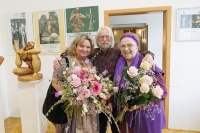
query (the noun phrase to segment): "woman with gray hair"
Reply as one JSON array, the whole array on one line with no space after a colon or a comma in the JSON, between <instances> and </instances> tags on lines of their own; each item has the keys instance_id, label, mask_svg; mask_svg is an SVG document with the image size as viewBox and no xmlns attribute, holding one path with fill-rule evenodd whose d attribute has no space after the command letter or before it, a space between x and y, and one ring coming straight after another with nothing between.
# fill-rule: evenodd
<instances>
[{"instance_id":1,"label":"woman with gray hair","mask_svg":"<svg viewBox=\"0 0 200 133\"><path fill-rule=\"evenodd\" d=\"M125 120L121 123L118 124L121 131L121 133L162 133L162 128L166 127L166 122L164 109L163 102L167 95L167 91L166 86L164 80L162 76L163 75L163 71L155 65L155 66L153 70L155 74L155 77L157 81L156 84L160 86L164 93L163 92L162 98L160 102L154 101L156 102L152 102L152 106L149 108L152 110L157 110L157 108L161 111L159 112L155 112L155 118L153 121L152 119L147 117L146 114L148 113L144 108L137 106L133 106L132 110L127 111L125 115ZM142 61L143 60L147 61L148 62L153 65L151 61L146 57L139 53L138 48L139 44L139 40L136 34L130 33L126 33L121 37L120 42L120 49L122 57L120 57L117 63L115 71L114 79L114 83L120 87L122 91L127 89L126 88L126 82L123 75L122 71L125 66L129 67L133 66L137 68L139 68ZM118 113L119 111L124 108L119 108L119 105L118 108ZM139 107L141 111L136 111ZM117 103L114 104L118 105Z\"/></svg>"}]
</instances>

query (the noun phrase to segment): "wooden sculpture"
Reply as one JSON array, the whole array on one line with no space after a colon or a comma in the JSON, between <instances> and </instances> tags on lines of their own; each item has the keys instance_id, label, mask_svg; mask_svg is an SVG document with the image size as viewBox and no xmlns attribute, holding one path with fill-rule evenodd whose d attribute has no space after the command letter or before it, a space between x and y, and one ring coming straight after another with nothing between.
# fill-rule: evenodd
<instances>
[{"instance_id":1,"label":"wooden sculpture","mask_svg":"<svg viewBox=\"0 0 200 133\"><path fill-rule=\"evenodd\" d=\"M0 65L3 63L4 59L4 57L2 56L0 56Z\"/></svg>"},{"instance_id":2,"label":"wooden sculpture","mask_svg":"<svg viewBox=\"0 0 200 133\"><path fill-rule=\"evenodd\" d=\"M14 40L14 43L16 55L15 63L17 67L13 69L13 73L16 75L18 75L18 81L21 81L26 82L31 81L38 80L43 78L43 76L41 73L37 73L41 70L41 62L39 56L36 54L39 54L41 51L38 49L34 48L35 43L33 42L28 42L24 48L18 49L18 40ZM21 67L21 66L24 61L28 67Z\"/></svg>"}]
</instances>

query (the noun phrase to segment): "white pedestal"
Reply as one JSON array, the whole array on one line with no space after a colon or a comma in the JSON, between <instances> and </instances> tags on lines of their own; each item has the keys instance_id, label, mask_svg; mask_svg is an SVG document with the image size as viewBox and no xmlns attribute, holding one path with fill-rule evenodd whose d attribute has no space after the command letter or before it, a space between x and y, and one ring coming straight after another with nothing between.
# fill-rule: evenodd
<instances>
[{"instance_id":1,"label":"white pedestal","mask_svg":"<svg viewBox=\"0 0 200 133\"><path fill-rule=\"evenodd\" d=\"M2 96L1 95L3 94L0 94L0 133L5 133L4 122L3 108L2 101ZM0 82L0 93L1 91L1 80Z\"/></svg>"},{"instance_id":2,"label":"white pedestal","mask_svg":"<svg viewBox=\"0 0 200 133\"><path fill-rule=\"evenodd\" d=\"M42 92L44 88L43 84L43 80L38 80L40 81L24 82L19 82L18 84L20 100L21 121L22 127L22 132L25 133L45 133L47 130L47 123L45 120L45 123L44 120L44 116L42 113L42 106L44 101L44 97L42 94ZM44 123L44 124L42 127L42 125L43 121Z\"/></svg>"}]
</instances>

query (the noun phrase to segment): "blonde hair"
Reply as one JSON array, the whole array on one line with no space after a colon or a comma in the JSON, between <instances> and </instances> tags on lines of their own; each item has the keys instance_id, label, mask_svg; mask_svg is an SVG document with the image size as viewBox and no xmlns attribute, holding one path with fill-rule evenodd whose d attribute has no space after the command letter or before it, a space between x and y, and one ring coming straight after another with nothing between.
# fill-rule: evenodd
<instances>
[{"instance_id":1,"label":"blonde hair","mask_svg":"<svg viewBox=\"0 0 200 133\"><path fill-rule=\"evenodd\" d=\"M98 36L102 35L101 34L101 30L104 29L108 30L109 34L109 36L111 39L111 47L115 46L114 45L114 38L112 30L108 27L104 26L106 27L101 27L99 28L95 37L95 41L98 47L99 47Z\"/></svg>"},{"instance_id":2,"label":"blonde hair","mask_svg":"<svg viewBox=\"0 0 200 133\"><path fill-rule=\"evenodd\" d=\"M91 52L89 56L91 56L94 51L94 41L93 40L89 35L85 34L79 34L72 42L70 46L67 50L67 55L74 57L76 56L76 50L77 46L83 43L85 41L83 40L88 40L90 43L91 48Z\"/></svg>"}]
</instances>

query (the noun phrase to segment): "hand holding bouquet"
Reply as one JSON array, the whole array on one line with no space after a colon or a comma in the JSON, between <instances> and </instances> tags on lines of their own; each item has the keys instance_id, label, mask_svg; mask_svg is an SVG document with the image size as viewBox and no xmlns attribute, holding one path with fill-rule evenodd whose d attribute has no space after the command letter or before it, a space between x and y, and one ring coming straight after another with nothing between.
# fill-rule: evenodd
<instances>
[{"instance_id":1,"label":"hand holding bouquet","mask_svg":"<svg viewBox=\"0 0 200 133\"><path fill-rule=\"evenodd\" d=\"M124 66L123 72L124 78L126 82L126 86L125 84L126 89L124 90L120 89L120 90L118 93L118 104L122 107L124 108L120 113L117 118L117 121L123 121L126 111L130 111L142 108L143 109L144 109L153 101L160 100L163 93L163 91L157 83L156 81L155 74L151 69L151 65L146 61L143 61L141 64L139 69L138 69L133 66L129 67L131 68L125 67Z\"/></svg>"},{"instance_id":2,"label":"hand holding bouquet","mask_svg":"<svg viewBox=\"0 0 200 133\"><path fill-rule=\"evenodd\" d=\"M65 71L64 70L62 74L63 80L58 82L62 87L63 85L64 90L55 93L56 98L57 97L61 96L61 100L60 100L52 106L52 108L58 104L60 103L64 103L63 109L64 107L65 111L65 112L69 114L69 116L75 115L76 116L80 115L84 115L87 113L97 113L102 112L107 116L109 120L114 119L112 115L106 108L106 100L108 100L111 96L117 92L118 92L118 87L115 87L113 82L107 77L104 77L109 73L106 69L102 74L98 75L97 76L97 71L95 67L93 67L89 61L89 59L86 59L86 61L81 63L81 65L77 66L78 65L74 66L75 63L72 63L72 67L67 67Z\"/></svg>"}]
</instances>

